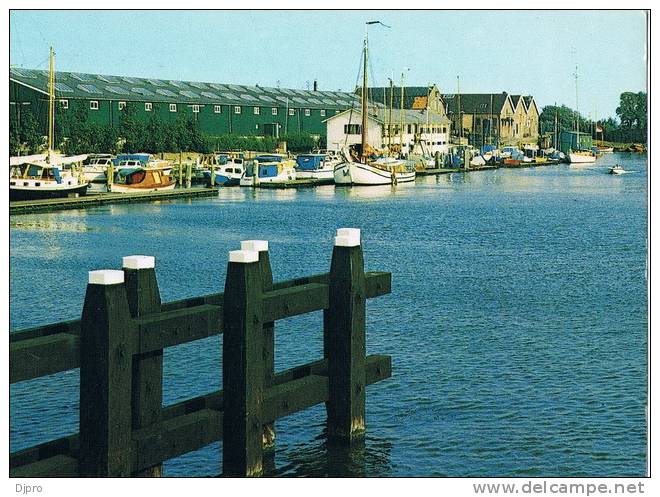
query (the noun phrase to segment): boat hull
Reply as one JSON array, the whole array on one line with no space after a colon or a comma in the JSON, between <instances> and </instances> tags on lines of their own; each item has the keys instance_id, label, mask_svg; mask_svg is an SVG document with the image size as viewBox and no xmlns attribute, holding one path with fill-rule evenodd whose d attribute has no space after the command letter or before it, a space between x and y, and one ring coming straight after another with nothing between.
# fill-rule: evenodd
<instances>
[{"instance_id":1,"label":"boat hull","mask_svg":"<svg viewBox=\"0 0 660 497\"><path fill-rule=\"evenodd\" d=\"M576 163L578 164L583 163L592 163L596 161L596 157L592 155L584 155L580 154L570 153L569 156L569 162L573 164Z\"/></svg>"},{"instance_id":2,"label":"boat hull","mask_svg":"<svg viewBox=\"0 0 660 497\"><path fill-rule=\"evenodd\" d=\"M387 185L395 183L403 183L415 181L416 173L412 171L395 172L393 176L391 171L385 170L366 164L351 162L344 162L335 166L334 173L335 184L340 185L362 185L366 186L375 185Z\"/></svg>"},{"instance_id":3,"label":"boat hull","mask_svg":"<svg viewBox=\"0 0 660 497\"><path fill-rule=\"evenodd\" d=\"M325 168L327 169L306 170L302 170L296 169L296 173L297 179L309 179L316 180L320 183L334 183L334 168Z\"/></svg>"},{"instance_id":4,"label":"boat hull","mask_svg":"<svg viewBox=\"0 0 660 497\"><path fill-rule=\"evenodd\" d=\"M157 191L168 190L173 190L177 183L173 181L169 184L165 184L157 186L146 186L134 185L112 184L110 191L113 193L148 193Z\"/></svg>"},{"instance_id":5,"label":"boat hull","mask_svg":"<svg viewBox=\"0 0 660 497\"><path fill-rule=\"evenodd\" d=\"M84 196L87 192L89 185L86 183L75 185L65 185L54 187L34 187L10 186L10 201L38 200L45 199L66 198L70 196Z\"/></svg>"}]
</instances>

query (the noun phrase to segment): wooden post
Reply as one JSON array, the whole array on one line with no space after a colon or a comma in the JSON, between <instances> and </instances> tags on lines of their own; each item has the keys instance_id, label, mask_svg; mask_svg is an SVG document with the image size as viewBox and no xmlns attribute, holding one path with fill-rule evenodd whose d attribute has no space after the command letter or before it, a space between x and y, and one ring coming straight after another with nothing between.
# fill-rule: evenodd
<instances>
[{"instance_id":1,"label":"wooden post","mask_svg":"<svg viewBox=\"0 0 660 497\"><path fill-rule=\"evenodd\" d=\"M330 439L348 444L363 438L365 430L365 378L366 332L365 316L366 310L365 276L359 229L343 228L338 230L333 251L330 274L329 308L324 311L324 355L328 362L329 388L329 400L326 405L328 416L328 435Z\"/></svg>"},{"instance_id":2,"label":"wooden post","mask_svg":"<svg viewBox=\"0 0 660 497\"><path fill-rule=\"evenodd\" d=\"M266 292L271 290L273 285L273 277L270 263L268 247L268 241L262 240L249 240L241 242L241 250L248 250L258 252L260 271L262 282L262 292ZM263 349L264 371L264 389L270 388L273 383L275 373L274 366L274 353L275 349L274 334L274 322L270 322L263 325ZM263 446L264 450L273 450L275 445L275 440L276 436L275 432L274 423L270 423L263 426Z\"/></svg>"},{"instance_id":3,"label":"wooden post","mask_svg":"<svg viewBox=\"0 0 660 497\"><path fill-rule=\"evenodd\" d=\"M114 166L113 164L109 164L106 171L107 183L107 191L110 192L112 187L112 184L114 180Z\"/></svg>"},{"instance_id":4,"label":"wooden post","mask_svg":"<svg viewBox=\"0 0 660 497\"><path fill-rule=\"evenodd\" d=\"M162 410L163 354L162 349L145 354L134 355L132 366L132 428L136 430L160 422ZM129 307L132 317L137 317L160 312L161 308L161 300L155 272L155 258L148 256L130 256L123 258L123 266ZM157 465L134 474L133 476L158 477L162 476L162 465Z\"/></svg>"},{"instance_id":5,"label":"wooden post","mask_svg":"<svg viewBox=\"0 0 660 497\"><path fill-rule=\"evenodd\" d=\"M128 303L123 271L103 270L90 272L81 321L80 342L80 433L79 470L81 476L96 477L107 477L130 476L131 462L131 372L133 327Z\"/></svg>"},{"instance_id":6,"label":"wooden post","mask_svg":"<svg viewBox=\"0 0 660 497\"><path fill-rule=\"evenodd\" d=\"M179 153L178 170L178 176L179 188L183 188L183 178L182 157L182 152Z\"/></svg>"},{"instance_id":7,"label":"wooden post","mask_svg":"<svg viewBox=\"0 0 660 497\"><path fill-rule=\"evenodd\" d=\"M264 392L263 328L261 303L262 297L262 277L260 273L259 254L254 251L240 250L230 252L224 294L223 374L224 405L223 428L223 472L225 476L260 476L263 471L263 417L262 413Z\"/></svg>"},{"instance_id":8,"label":"wooden post","mask_svg":"<svg viewBox=\"0 0 660 497\"><path fill-rule=\"evenodd\" d=\"M192 172L192 163L188 162L186 165L186 187L187 189L191 188Z\"/></svg>"}]
</instances>

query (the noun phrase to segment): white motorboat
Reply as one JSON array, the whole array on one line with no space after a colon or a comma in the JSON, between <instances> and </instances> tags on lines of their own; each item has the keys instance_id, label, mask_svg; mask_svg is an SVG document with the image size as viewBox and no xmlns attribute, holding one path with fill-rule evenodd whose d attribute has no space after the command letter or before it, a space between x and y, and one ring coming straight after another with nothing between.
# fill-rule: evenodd
<instances>
[{"instance_id":1,"label":"white motorboat","mask_svg":"<svg viewBox=\"0 0 660 497\"><path fill-rule=\"evenodd\" d=\"M623 174L626 172L624 168L621 166L617 164L609 169L609 174L617 174L615 175Z\"/></svg>"},{"instance_id":2,"label":"white motorboat","mask_svg":"<svg viewBox=\"0 0 660 497\"><path fill-rule=\"evenodd\" d=\"M334 183L334 166L339 163L339 159L330 158L329 155L312 153L313 154L301 154L296 157L296 171L297 179L311 179L316 180L320 183Z\"/></svg>"},{"instance_id":3,"label":"white motorboat","mask_svg":"<svg viewBox=\"0 0 660 497\"><path fill-rule=\"evenodd\" d=\"M257 186L261 183L284 183L298 179L295 167L295 161L291 160L280 154L269 154L255 157L252 161L248 161L245 165L243 173L240 180L240 186L252 187Z\"/></svg>"}]
</instances>

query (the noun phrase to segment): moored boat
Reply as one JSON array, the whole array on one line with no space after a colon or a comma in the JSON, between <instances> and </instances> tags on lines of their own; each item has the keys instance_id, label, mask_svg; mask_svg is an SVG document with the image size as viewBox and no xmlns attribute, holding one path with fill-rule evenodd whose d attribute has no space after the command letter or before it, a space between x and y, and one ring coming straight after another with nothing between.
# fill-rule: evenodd
<instances>
[{"instance_id":1,"label":"moored boat","mask_svg":"<svg viewBox=\"0 0 660 497\"><path fill-rule=\"evenodd\" d=\"M295 161L291 160L280 154L270 154L268 155L261 155L246 163L240 181L240 186L257 186L261 183L285 183L289 181L293 181L297 179L295 165Z\"/></svg>"},{"instance_id":2,"label":"moored boat","mask_svg":"<svg viewBox=\"0 0 660 497\"><path fill-rule=\"evenodd\" d=\"M36 162L29 162L24 164L12 166L10 176L10 201L62 198L85 195L89 186L88 182L81 182L79 178L69 172L64 171L55 165Z\"/></svg>"},{"instance_id":3,"label":"moored boat","mask_svg":"<svg viewBox=\"0 0 660 497\"><path fill-rule=\"evenodd\" d=\"M414 163L403 160L377 154L375 150L368 145L368 82L367 77L368 39L365 34L363 53L363 65L362 70L363 82L361 90L361 107L360 111L362 123L360 127L361 143L341 148L342 161L334 166L334 180L336 185L362 185L366 186L395 184L415 181L416 176Z\"/></svg>"},{"instance_id":4,"label":"moored boat","mask_svg":"<svg viewBox=\"0 0 660 497\"><path fill-rule=\"evenodd\" d=\"M313 154L301 154L296 157L296 165L295 167L297 179L311 179L316 180L320 183L334 183L334 166L339 161L330 159L326 154Z\"/></svg>"},{"instance_id":5,"label":"moored boat","mask_svg":"<svg viewBox=\"0 0 660 497\"><path fill-rule=\"evenodd\" d=\"M131 168L133 169L126 168L119 171L115 177L120 181L114 182L110 185L110 191L114 193L145 193L164 190L170 190L174 189L177 182L165 173L165 169L138 167Z\"/></svg>"},{"instance_id":6,"label":"moored boat","mask_svg":"<svg viewBox=\"0 0 660 497\"><path fill-rule=\"evenodd\" d=\"M568 155L570 164L574 164L587 163L592 163L596 161L596 156L592 152L588 151L574 151L576 152L571 151Z\"/></svg>"}]
</instances>

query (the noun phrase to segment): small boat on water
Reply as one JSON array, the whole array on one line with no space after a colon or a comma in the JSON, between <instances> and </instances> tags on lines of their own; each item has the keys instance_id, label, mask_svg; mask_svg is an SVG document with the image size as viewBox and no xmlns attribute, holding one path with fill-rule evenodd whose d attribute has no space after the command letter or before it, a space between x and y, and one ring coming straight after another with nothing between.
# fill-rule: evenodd
<instances>
[{"instance_id":1,"label":"small boat on water","mask_svg":"<svg viewBox=\"0 0 660 497\"><path fill-rule=\"evenodd\" d=\"M221 153L216 156L215 161L216 163L203 170L202 174L207 181L209 186L235 186L239 185L242 176L244 172L244 159L243 154L237 154L233 153L229 154ZM211 184L213 179L213 185Z\"/></svg>"},{"instance_id":2,"label":"small boat on water","mask_svg":"<svg viewBox=\"0 0 660 497\"><path fill-rule=\"evenodd\" d=\"M572 164L588 163L592 163L596 161L596 156L590 151L576 151L574 152L572 151L568 153L569 158L569 162Z\"/></svg>"},{"instance_id":3,"label":"small boat on water","mask_svg":"<svg viewBox=\"0 0 660 497\"><path fill-rule=\"evenodd\" d=\"M626 172L624 168L618 164L610 168L609 169L609 174L614 174L616 175L623 174Z\"/></svg>"},{"instance_id":4,"label":"small boat on water","mask_svg":"<svg viewBox=\"0 0 660 497\"><path fill-rule=\"evenodd\" d=\"M245 165L243 174L240 180L240 186L246 186L251 187L256 186L260 183L284 183L298 179L295 168L296 162L281 154L269 154L255 157L252 161L248 161Z\"/></svg>"},{"instance_id":5,"label":"small boat on water","mask_svg":"<svg viewBox=\"0 0 660 497\"><path fill-rule=\"evenodd\" d=\"M613 147L598 146L596 147L600 153L613 153L614 150Z\"/></svg>"},{"instance_id":6,"label":"small boat on water","mask_svg":"<svg viewBox=\"0 0 660 497\"><path fill-rule=\"evenodd\" d=\"M66 157L56 154L54 150L55 106L55 85L49 85L48 130L48 145L46 153L27 157L10 157L10 180L9 193L10 201L45 199L75 197L86 194L89 185L82 177L81 163L88 157L84 155ZM49 57L49 81L54 79L54 52L51 46ZM74 169L72 165L76 165Z\"/></svg>"},{"instance_id":7,"label":"small boat on water","mask_svg":"<svg viewBox=\"0 0 660 497\"><path fill-rule=\"evenodd\" d=\"M110 191L114 193L145 193L164 190L170 190L174 189L177 182L165 173L166 169L151 168L140 167L128 168L121 169L116 176L117 182L113 182L110 186Z\"/></svg>"},{"instance_id":8,"label":"small boat on water","mask_svg":"<svg viewBox=\"0 0 660 497\"><path fill-rule=\"evenodd\" d=\"M88 182L83 182L71 171L63 170L59 166L42 162L30 162L19 165L12 166L10 174L10 201L46 199L72 197L85 195L89 186Z\"/></svg>"},{"instance_id":9,"label":"small boat on water","mask_svg":"<svg viewBox=\"0 0 660 497\"><path fill-rule=\"evenodd\" d=\"M112 161L113 157L111 154L89 154L83 166L83 178L90 183L107 183L107 168L114 163Z\"/></svg>"},{"instance_id":10,"label":"small boat on water","mask_svg":"<svg viewBox=\"0 0 660 497\"><path fill-rule=\"evenodd\" d=\"M145 153L135 153L133 154L119 154L113 161L113 163L117 172L123 169L131 169L139 167L158 169L162 170L166 175L170 176L172 167L169 161L153 158L151 154Z\"/></svg>"},{"instance_id":11,"label":"small boat on water","mask_svg":"<svg viewBox=\"0 0 660 497\"><path fill-rule=\"evenodd\" d=\"M325 183L329 184L334 182L334 167L338 160L334 160L324 154L301 154L296 157L296 165L295 167L297 179L314 179L321 183Z\"/></svg>"}]
</instances>

